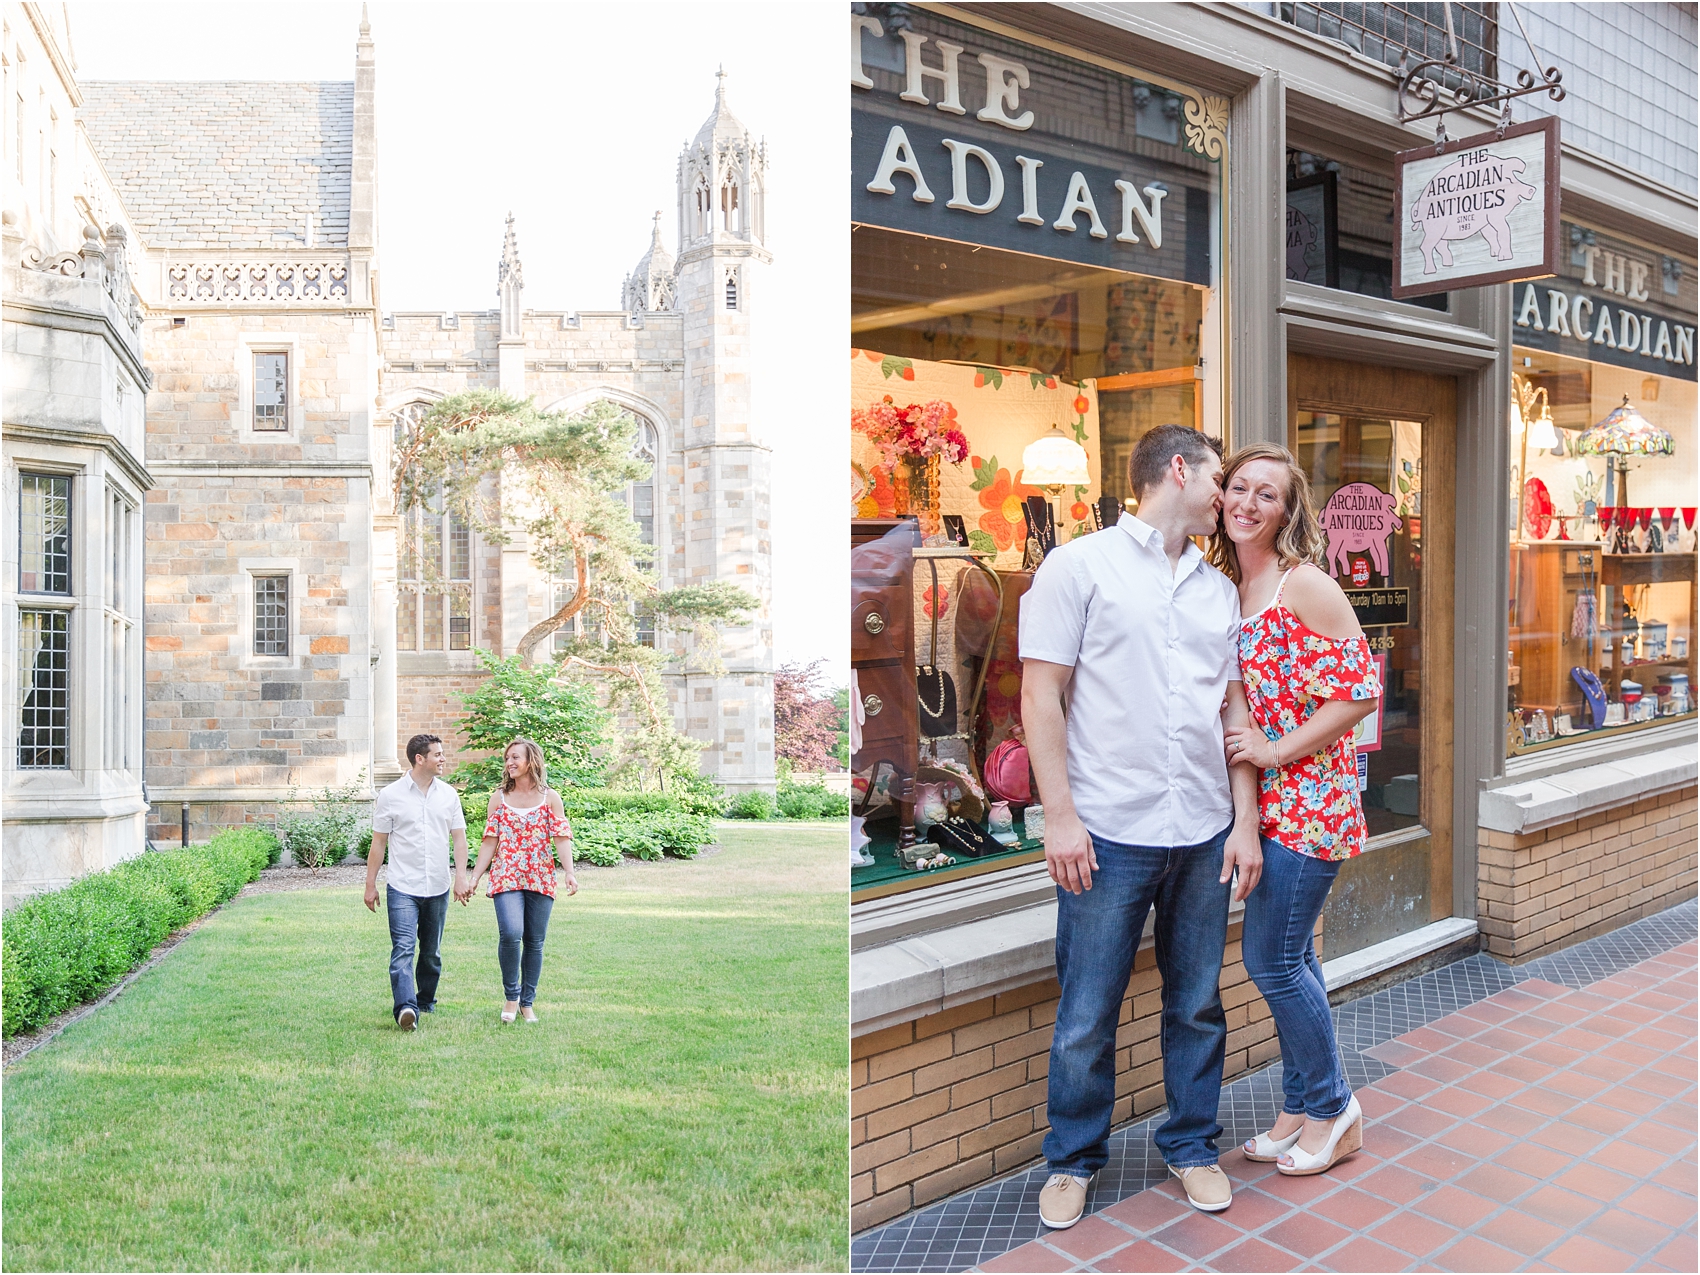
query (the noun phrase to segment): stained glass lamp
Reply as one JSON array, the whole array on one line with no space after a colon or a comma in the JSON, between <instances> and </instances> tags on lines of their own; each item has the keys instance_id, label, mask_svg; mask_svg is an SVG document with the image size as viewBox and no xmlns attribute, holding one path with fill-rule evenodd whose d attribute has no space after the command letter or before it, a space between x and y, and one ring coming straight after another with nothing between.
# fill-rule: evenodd
<instances>
[{"instance_id":1,"label":"stained glass lamp","mask_svg":"<svg viewBox=\"0 0 1700 1275\"><path fill-rule=\"evenodd\" d=\"M1580 436L1576 446L1577 454L1605 456L1618 479L1615 506L1627 505L1626 484L1628 456L1674 455L1674 440L1670 432L1654 424L1633 407L1625 394L1622 404Z\"/></svg>"}]
</instances>

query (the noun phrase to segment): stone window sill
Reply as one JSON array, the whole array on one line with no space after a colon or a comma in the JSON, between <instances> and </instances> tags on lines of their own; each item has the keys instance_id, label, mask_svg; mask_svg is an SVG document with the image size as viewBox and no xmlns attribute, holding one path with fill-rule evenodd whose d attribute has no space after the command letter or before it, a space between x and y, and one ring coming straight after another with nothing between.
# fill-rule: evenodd
<instances>
[{"instance_id":1,"label":"stone window sill","mask_svg":"<svg viewBox=\"0 0 1700 1275\"><path fill-rule=\"evenodd\" d=\"M1517 777L1485 790L1480 794L1478 818L1481 828L1513 835L1524 834L1695 784L1700 767L1700 756L1691 724L1685 727L1686 740L1665 747L1529 778Z\"/></svg>"}]
</instances>

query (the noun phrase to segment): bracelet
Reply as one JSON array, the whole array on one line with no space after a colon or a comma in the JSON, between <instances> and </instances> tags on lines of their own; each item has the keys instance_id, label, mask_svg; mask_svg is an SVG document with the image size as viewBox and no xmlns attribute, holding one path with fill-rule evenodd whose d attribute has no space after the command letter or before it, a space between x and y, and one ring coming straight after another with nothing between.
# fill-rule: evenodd
<instances>
[{"instance_id":1,"label":"bracelet","mask_svg":"<svg viewBox=\"0 0 1700 1275\"><path fill-rule=\"evenodd\" d=\"M1277 738L1274 742L1275 752L1275 768L1278 769L1281 767L1281 760L1280 749L1281 739Z\"/></svg>"}]
</instances>

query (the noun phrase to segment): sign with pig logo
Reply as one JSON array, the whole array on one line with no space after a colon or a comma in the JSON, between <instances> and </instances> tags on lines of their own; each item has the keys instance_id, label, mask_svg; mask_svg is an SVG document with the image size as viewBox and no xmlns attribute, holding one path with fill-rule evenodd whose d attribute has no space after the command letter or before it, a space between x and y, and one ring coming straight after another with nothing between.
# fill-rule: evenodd
<instances>
[{"instance_id":1,"label":"sign with pig logo","mask_svg":"<svg viewBox=\"0 0 1700 1275\"><path fill-rule=\"evenodd\" d=\"M1319 512L1318 520L1326 538L1326 571L1338 577L1346 577L1353 587L1343 589L1363 627L1408 625L1409 621L1409 589L1386 584L1370 589L1371 570L1385 581L1391 580L1390 539L1405 523L1396 513L1397 497L1361 480L1343 485L1332 494Z\"/></svg>"},{"instance_id":2,"label":"sign with pig logo","mask_svg":"<svg viewBox=\"0 0 1700 1275\"><path fill-rule=\"evenodd\" d=\"M1395 156L1398 248L1392 293L1398 299L1513 280L1541 278L1556 274L1559 266L1559 121L1548 118L1452 142L1439 155L1431 145Z\"/></svg>"}]
</instances>

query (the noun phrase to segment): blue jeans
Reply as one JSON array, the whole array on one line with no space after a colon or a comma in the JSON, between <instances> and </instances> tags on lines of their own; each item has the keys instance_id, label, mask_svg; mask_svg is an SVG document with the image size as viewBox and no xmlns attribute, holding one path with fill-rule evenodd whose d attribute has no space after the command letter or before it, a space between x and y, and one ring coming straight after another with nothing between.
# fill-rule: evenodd
<instances>
[{"instance_id":1,"label":"blue jeans","mask_svg":"<svg viewBox=\"0 0 1700 1275\"><path fill-rule=\"evenodd\" d=\"M1180 1167L1215 1164L1221 1127L1217 1120L1227 1032L1219 988L1229 905L1229 887L1218 882L1228 828L1201 845L1171 848L1123 845L1092 837L1098 865L1090 890L1076 895L1060 887L1055 961L1061 989L1049 1065L1048 1114L1050 1125L1042 1149L1052 1171L1090 1177L1105 1165L1116 1090L1115 1057L1117 1024L1147 915L1155 903L1155 956L1162 980L1161 1048L1169 1117L1154 1137L1167 1164Z\"/></svg>"},{"instance_id":2,"label":"blue jeans","mask_svg":"<svg viewBox=\"0 0 1700 1275\"><path fill-rule=\"evenodd\" d=\"M492 895L499 932L498 954L506 1000L518 1002L522 1008L533 1003L542 961L543 948L553 901L549 896L531 890L511 890Z\"/></svg>"},{"instance_id":3,"label":"blue jeans","mask_svg":"<svg viewBox=\"0 0 1700 1275\"><path fill-rule=\"evenodd\" d=\"M386 886L386 909L392 944L390 975L395 1017L407 1006L417 1013L432 1011L441 971L440 946L450 892L433 897L412 896ZM417 976L414 969L414 957L417 948Z\"/></svg>"},{"instance_id":4,"label":"blue jeans","mask_svg":"<svg viewBox=\"0 0 1700 1275\"><path fill-rule=\"evenodd\" d=\"M1259 884L1247 900L1244 917L1242 951L1247 971L1270 1008L1278 1032L1283 1068L1284 1112L1329 1120L1343 1112L1352 1097L1339 1058L1324 980L1314 948L1312 932L1341 864L1303 855L1265 837L1262 841L1264 868Z\"/></svg>"}]
</instances>

